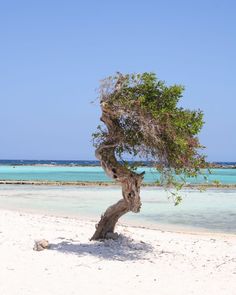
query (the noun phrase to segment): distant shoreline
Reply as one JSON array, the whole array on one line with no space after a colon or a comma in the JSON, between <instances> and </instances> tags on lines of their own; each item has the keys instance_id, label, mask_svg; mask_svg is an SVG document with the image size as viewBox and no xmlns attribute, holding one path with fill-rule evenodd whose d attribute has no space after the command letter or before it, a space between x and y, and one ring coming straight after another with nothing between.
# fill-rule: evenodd
<instances>
[{"instance_id":1,"label":"distant shoreline","mask_svg":"<svg viewBox=\"0 0 236 295\"><path fill-rule=\"evenodd\" d=\"M0 180L0 185L34 185L38 186L42 185L55 186L72 186L87 187L91 186L94 187L98 186L105 187L120 187L119 183L111 182L105 182L97 181L95 182L83 181L38 181L18 180ZM211 183L207 184L187 184L183 186L183 188L202 189L214 188L219 189L225 188L232 189L236 189L236 184L218 184ZM164 186L153 183L144 183L143 182L142 187L154 187L161 188Z\"/></svg>"},{"instance_id":2,"label":"distant shoreline","mask_svg":"<svg viewBox=\"0 0 236 295\"><path fill-rule=\"evenodd\" d=\"M20 166L45 167L101 167L100 162L95 160L96 161L66 161L60 160L56 161L48 161L44 160L40 161L34 160L0 160L0 166L9 166L16 167ZM236 169L236 162L211 162L213 163L208 163L210 167L204 167L201 169ZM153 167L151 162L138 162L138 166L141 168L156 168L154 167ZM136 162L130 161L130 163L134 163Z\"/></svg>"}]
</instances>

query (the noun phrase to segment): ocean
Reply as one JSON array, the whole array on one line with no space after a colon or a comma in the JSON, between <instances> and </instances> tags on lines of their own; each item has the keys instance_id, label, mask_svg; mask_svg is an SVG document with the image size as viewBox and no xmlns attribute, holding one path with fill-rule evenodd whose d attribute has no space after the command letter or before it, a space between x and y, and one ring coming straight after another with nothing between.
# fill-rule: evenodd
<instances>
[{"instance_id":1,"label":"ocean","mask_svg":"<svg viewBox=\"0 0 236 295\"><path fill-rule=\"evenodd\" d=\"M0 160L0 180L38 181L78 182L111 182L112 180L106 176L98 161L63 161L15 160ZM186 183L193 184L211 184L215 182L225 185L229 185L231 184L236 185L236 169L230 168L218 168L216 169L211 169L211 175L207 170L203 170L203 175L199 176L196 178L188 178ZM140 167L137 172L145 171L144 183L154 183L160 179L160 174L152 168L148 167ZM222 165L231 167L236 164L236 163L222 163ZM208 178L204 179L204 174Z\"/></svg>"},{"instance_id":2,"label":"ocean","mask_svg":"<svg viewBox=\"0 0 236 295\"><path fill-rule=\"evenodd\" d=\"M178 206L174 206L174 203L169 194L160 188L154 188L146 187L141 189L141 193L142 207L140 213L129 213L121 218L121 222L134 225L167 230L220 232L236 234L236 190L228 189L208 189L202 192L187 189L182 191L183 200ZM16 210L60 216L80 218L99 221L101 214L105 211L107 207L118 201L122 196L120 187L81 187L77 186L23 185L0 185L0 208L10 210Z\"/></svg>"},{"instance_id":3,"label":"ocean","mask_svg":"<svg viewBox=\"0 0 236 295\"><path fill-rule=\"evenodd\" d=\"M174 206L174 203L169 194L160 187L145 187L141 189L141 196L143 204L140 214L127 213L120 221L131 224L164 229L219 232L236 234L236 188L209 188L202 192L196 189L191 189L187 188L182 191L183 200L178 206ZM0 208L6 209L28 211L56 215L87 218L94 220L99 220L100 215L110 205L121 199L121 189L118 187L105 187L91 186L83 187L71 185L72 186L32 185L12 185L0 184ZM37 181L82 182L109 182L112 180L107 177L97 161L25 161L5 160L0 162L0 180L26 180ZM205 170L208 179L206 183L203 176L196 179L188 179L189 183L201 184L205 183L210 184L217 180L222 184L236 184L236 169L232 168L235 163L222 163L222 165L231 167L227 169L223 168L212 169L210 176ZM152 183L159 179L159 174L149 167L139 167L138 172L145 171L145 183Z\"/></svg>"}]
</instances>

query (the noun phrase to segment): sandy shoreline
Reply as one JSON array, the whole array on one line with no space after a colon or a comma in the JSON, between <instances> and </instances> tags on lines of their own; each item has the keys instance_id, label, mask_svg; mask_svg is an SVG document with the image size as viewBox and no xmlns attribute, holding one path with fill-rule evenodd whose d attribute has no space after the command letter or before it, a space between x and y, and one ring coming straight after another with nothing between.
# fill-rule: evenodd
<instances>
[{"instance_id":1,"label":"sandy shoreline","mask_svg":"<svg viewBox=\"0 0 236 295\"><path fill-rule=\"evenodd\" d=\"M217 237L224 238L222 237L231 238L236 238L236 234L235 233L219 231L213 231L207 228L189 227L181 225L159 223L155 224L154 223L140 220L141 221L131 220L125 220L121 218L118 224L124 228L150 230L154 230L154 231L170 233L198 235L209 237ZM22 208L0 208L0 210L14 212L22 214L37 215L46 216L50 218L69 219L80 222L89 222L95 225L99 220L100 216L95 217L91 215L86 215L78 216L78 214L73 214L67 215L62 213L48 212L44 210L38 210Z\"/></svg>"},{"instance_id":2,"label":"sandy shoreline","mask_svg":"<svg viewBox=\"0 0 236 295\"><path fill-rule=\"evenodd\" d=\"M24 213L14 211L0 210L0 295L57 294L142 294L147 291L151 294L171 295L176 294L224 294L230 295L234 294L236 286L236 236L232 235L206 234L196 234L178 233L118 225L117 230L121 235L117 241L95 242L90 242L89 239L93 233L95 223L91 221L49 216L48 215ZM34 240L46 238L51 245L51 249L40 252L32 251Z\"/></svg>"},{"instance_id":3,"label":"sandy shoreline","mask_svg":"<svg viewBox=\"0 0 236 295\"><path fill-rule=\"evenodd\" d=\"M0 180L0 185L31 185L40 186L44 185L53 186L68 186L89 187L120 187L120 184L116 182L110 181L111 182L99 181L94 181L96 182L88 181L49 181L33 180L35 181L27 180ZM230 189L236 189L236 184L223 184L213 183L209 183L207 184L187 184L183 186L183 188L192 189L198 189L202 190L207 189L223 189L221 188ZM144 183L143 182L142 187L159 188L163 188L163 186L155 183Z\"/></svg>"}]
</instances>

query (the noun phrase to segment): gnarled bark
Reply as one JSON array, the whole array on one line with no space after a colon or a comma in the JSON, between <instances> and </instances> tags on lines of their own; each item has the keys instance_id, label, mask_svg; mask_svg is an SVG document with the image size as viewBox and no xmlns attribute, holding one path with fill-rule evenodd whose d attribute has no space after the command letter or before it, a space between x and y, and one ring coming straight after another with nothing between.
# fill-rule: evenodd
<instances>
[{"instance_id":1,"label":"gnarled bark","mask_svg":"<svg viewBox=\"0 0 236 295\"><path fill-rule=\"evenodd\" d=\"M119 218L123 215L129 211L127 204L127 202L123 199L122 199L115 204L109 207L106 211L101 217L100 221L99 222L96 226L96 230L91 240L103 239L107 238L107 234L109 233L113 233L114 231L115 226Z\"/></svg>"},{"instance_id":2,"label":"gnarled bark","mask_svg":"<svg viewBox=\"0 0 236 295\"><path fill-rule=\"evenodd\" d=\"M122 189L122 194L123 198L115 204L109 207L101 217L100 221L96 226L96 231L90 240L106 239L109 233L113 233L116 224L120 217L126 213L130 211L135 212L139 212L141 207L140 194L140 188L144 173L138 174L130 170L119 163L116 158L115 153L115 148L119 142L119 128L118 123L113 112L105 102L101 102L102 111L102 115L101 120L106 124L109 134L108 138L106 142L102 142L96 150L96 157L101 161L101 165L108 176L121 183Z\"/></svg>"},{"instance_id":3,"label":"gnarled bark","mask_svg":"<svg viewBox=\"0 0 236 295\"><path fill-rule=\"evenodd\" d=\"M140 192L140 188L143 177L143 174L138 174L131 171L121 165L116 159L114 153L114 148L99 147L96 152L97 157L100 159L102 167L103 167L107 175L120 182L122 187L122 194L123 198L115 204L109 207L101 217L100 221L96 226L96 230L91 240L106 239L108 233L113 233L116 224L120 217L126 213L130 211L135 212L139 212L141 207Z\"/></svg>"}]
</instances>

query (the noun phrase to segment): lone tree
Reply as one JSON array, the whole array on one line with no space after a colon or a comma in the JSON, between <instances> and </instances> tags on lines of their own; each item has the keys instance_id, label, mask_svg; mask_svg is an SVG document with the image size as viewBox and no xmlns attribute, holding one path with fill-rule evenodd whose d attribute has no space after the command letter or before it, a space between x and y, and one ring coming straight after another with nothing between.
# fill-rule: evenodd
<instances>
[{"instance_id":1,"label":"lone tree","mask_svg":"<svg viewBox=\"0 0 236 295\"><path fill-rule=\"evenodd\" d=\"M98 132L93 134L96 151L96 155L107 175L121 184L123 198L115 204L109 207L102 216L91 239L95 240L108 238L113 232L118 219L128 211L139 212L141 207L140 194L140 187L144 177L144 172L140 174L123 160L124 155L136 156L151 162L161 174L161 184L173 186L178 189L183 185L176 181L176 175L183 177L197 176L205 162L204 156L199 153L199 149L203 148L200 144L197 136L203 124L203 115L201 111L193 111L181 108L177 105L185 87L178 85L168 86L162 81L157 79L155 73L131 74L124 75L118 72L115 76L109 77L101 82L99 94L102 113L101 120L106 126L98 126ZM175 200L177 204L180 200L178 193Z\"/></svg>"}]
</instances>

